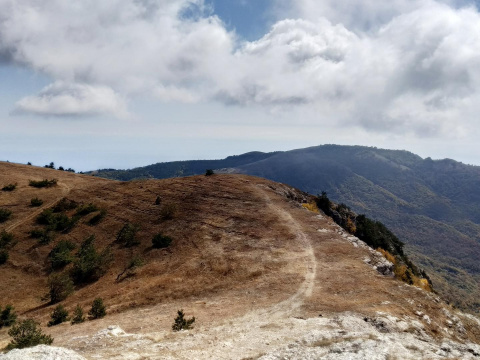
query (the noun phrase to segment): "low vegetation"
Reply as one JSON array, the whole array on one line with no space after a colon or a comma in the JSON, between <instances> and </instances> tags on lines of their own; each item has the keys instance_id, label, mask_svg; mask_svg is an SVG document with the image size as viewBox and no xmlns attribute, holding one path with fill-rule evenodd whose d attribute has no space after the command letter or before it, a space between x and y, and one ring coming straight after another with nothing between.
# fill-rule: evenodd
<instances>
[{"instance_id":1,"label":"low vegetation","mask_svg":"<svg viewBox=\"0 0 480 360\"><path fill-rule=\"evenodd\" d=\"M71 321L71 325L82 323L86 320L85 319L84 313L82 308L78 303L74 309L73 314Z\"/></svg>"},{"instance_id":2,"label":"low vegetation","mask_svg":"<svg viewBox=\"0 0 480 360\"><path fill-rule=\"evenodd\" d=\"M138 233L139 227L136 225L132 225L134 224L127 223L121 228L117 234L116 238L116 242L120 244L125 247L131 247L136 246L140 244L140 242L136 237L137 231Z\"/></svg>"},{"instance_id":3,"label":"low vegetation","mask_svg":"<svg viewBox=\"0 0 480 360\"><path fill-rule=\"evenodd\" d=\"M166 236L160 233L157 233L152 239L152 244L153 248L167 248L172 242L172 238L168 236Z\"/></svg>"},{"instance_id":4,"label":"low vegetation","mask_svg":"<svg viewBox=\"0 0 480 360\"><path fill-rule=\"evenodd\" d=\"M32 180L29 181L29 186L37 188L47 188L52 187L57 185L57 179L53 179L49 180L47 179L46 179L38 181Z\"/></svg>"},{"instance_id":5,"label":"low vegetation","mask_svg":"<svg viewBox=\"0 0 480 360\"><path fill-rule=\"evenodd\" d=\"M102 209L90 219L88 220L87 224L91 226L94 226L100 223L106 216L107 212L105 209Z\"/></svg>"},{"instance_id":6,"label":"low vegetation","mask_svg":"<svg viewBox=\"0 0 480 360\"><path fill-rule=\"evenodd\" d=\"M101 298L96 298L93 302L91 308L88 313L90 321L91 320L102 318L106 316L106 308Z\"/></svg>"},{"instance_id":7,"label":"low vegetation","mask_svg":"<svg viewBox=\"0 0 480 360\"><path fill-rule=\"evenodd\" d=\"M0 234L0 249L5 249L13 246L15 241L15 238L13 234L5 231L6 230L2 230L2 231Z\"/></svg>"},{"instance_id":8,"label":"low vegetation","mask_svg":"<svg viewBox=\"0 0 480 360\"><path fill-rule=\"evenodd\" d=\"M214 175L214 171L211 169L207 169L205 173L205 176L209 176Z\"/></svg>"},{"instance_id":9,"label":"low vegetation","mask_svg":"<svg viewBox=\"0 0 480 360\"><path fill-rule=\"evenodd\" d=\"M70 295L74 292L74 285L72 280L68 273L64 272L65 273L56 273L49 276L48 283L49 291L48 296L51 304L54 304L64 300Z\"/></svg>"},{"instance_id":10,"label":"low vegetation","mask_svg":"<svg viewBox=\"0 0 480 360\"><path fill-rule=\"evenodd\" d=\"M76 216L70 217L63 212L59 213L55 213L53 209L45 209L37 216L36 221L38 224L46 226L47 230L62 232L67 232L71 230L75 226L79 219L80 218Z\"/></svg>"},{"instance_id":11,"label":"low vegetation","mask_svg":"<svg viewBox=\"0 0 480 360\"><path fill-rule=\"evenodd\" d=\"M100 252L96 251L94 244L95 240L95 236L93 235L85 239L82 243L79 250L76 255L74 260L74 264L71 272L74 282L78 284L93 282L97 280L105 274L108 269L111 262L113 260L110 252L107 248Z\"/></svg>"},{"instance_id":12,"label":"low vegetation","mask_svg":"<svg viewBox=\"0 0 480 360\"><path fill-rule=\"evenodd\" d=\"M63 268L69 264L73 262L74 258L72 251L77 247L73 243L68 240L61 240L50 252L48 255L48 259L53 270L58 270Z\"/></svg>"},{"instance_id":13,"label":"low vegetation","mask_svg":"<svg viewBox=\"0 0 480 360\"><path fill-rule=\"evenodd\" d=\"M193 324L195 321L195 317L193 317L187 320L184 313L183 309L177 311L177 316L174 320L174 322L172 326L172 331L188 330L193 328Z\"/></svg>"},{"instance_id":14,"label":"low vegetation","mask_svg":"<svg viewBox=\"0 0 480 360\"><path fill-rule=\"evenodd\" d=\"M17 315L14 310L14 307L10 304L9 304L2 310L1 306L0 309L0 329L3 327L9 327L13 325L16 321L17 317Z\"/></svg>"},{"instance_id":15,"label":"low vegetation","mask_svg":"<svg viewBox=\"0 0 480 360\"><path fill-rule=\"evenodd\" d=\"M8 250L2 249L0 251L0 265L1 265L5 264L8 260L9 259L9 255Z\"/></svg>"},{"instance_id":16,"label":"low vegetation","mask_svg":"<svg viewBox=\"0 0 480 360\"><path fill-rule=\"evenodd\" d=\"M432 290L432 283L425 271L419 269L409 259L403 250L404 243L399 240L385 225L378 221L374 221L363 215L356 215L350 208L344 204L335 204L329 200L326 192L322 192L322 194L317 196L315 200L317 205L326 215L331 216L333 220L347 231L360 239L374 249L380 250L388 260L394 264L394 272L397 278L410 284L416 285L430 291Z\"/></svg>"},{"instance_id":17,"label":"low vegetation","mask_svg":"<svg viewBox=\"0 0 480 360\"><path fill-rule=\"evenodd\" d=\"M31 199L30 203L32 207L41 207L39 206L43 205L43 200L42 200L37 197Z\"/></svg>"},{"instance_id":18,"label":"low vegetation","mask_svg":"<svg viewBox=\"0 0 480 360\"><path fill-rule=\"evenodd\" d=\"M130 260L125 268L123 269L121 273L117 275L116 282L120 282L127 278L132 277L136 275L136 270L140 267L144 265L144 263L143 259L137 256Z\"/></svg>"},{"instance_id":19,"label":"low vegetation","mask_svg":"<svg viewBox=\"0 0 480 360\"><path fill-rule=\"evenodd\" d=\"M36 228L38 229L34 229L29 232L30 237L37 239L40 245L44 245L48 244L52 241L54 240L54 235L51 231L44 229L40 229Z\"/></svg>"},{"instance_id":20,"label":"low vegetation","mask_svg":"<svg viewBox=\"0 0 480 360\"><path fill-rule=\"evenodd\" d=\"M11 218L12 212L9 210L4 208L0 208L0 223L1 223L5 222Z\"/></svg>"},{"instance_id":21,"label":"low vegetation","mask_svg":"<svg viewBox=\"0 0 480 360\"><path fill-rule=\"evenodd\" d=\"M18 348L20 349L34 346L42 344L48 345L52 344L54 339L50 336L42 333L41 329L39 328L40 324L32 319L26 319L12 326L8 333L12 338L11 342L7 346L7 350Z\"/></svg>"},{"instance_id":22,"label":"low vegetation","mask_svg":"<svg viewBox=\"0 0 480 360\"><path fill-rule=\"evenodd\" d=\"M177 205L173 203L167 203L161 208L160 213L161 218L165 220L170 220L174 218L176 216L177 212Z\"/></svg>"},{"instance_id":23,"label":"low vegetation","mask_svg":"<svg viewBox=\"0 0 480 360\"><path fill-rule=\"evenodd\" d=\"M2 191L6 192L10 192L15 190L17 186L16 182L15 184L11 184L5 185L2 189Z\"/></svg>"},{"instance_id":24,"label":"low vegetation","mask_svg":"<svg viewBox=\"0 0 480 360\"><path fill-rule=\"evenodd\" d=\"M79 207L76 212L75 215L79 216L83 216L82 217L94 212L98 211L98 210L97 206L92 203L88 203L90 204L84 204Z\"/></svg>"},{"instance_id":25,"label":"low vegetation","mask_svg":"<svg viewBox=\"0 0 480 360\"><path fill-rule=\"evenodd\" d=\"M64 306L60 304L60 305L56 306L52 313L51 314L51 319L48 323L47 326L51 327L60 324L69 320L69 314L67 310Z\"/></svg>"}]
</instances>

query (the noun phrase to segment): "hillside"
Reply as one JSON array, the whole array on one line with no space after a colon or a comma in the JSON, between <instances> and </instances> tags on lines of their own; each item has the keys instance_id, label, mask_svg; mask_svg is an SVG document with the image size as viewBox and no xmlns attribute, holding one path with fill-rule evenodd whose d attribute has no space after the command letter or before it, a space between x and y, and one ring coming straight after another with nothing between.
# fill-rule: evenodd
<instances>
[{"instance_id":1,"label":"hillside","mask_svg":"<svg viewBox=\"0 0 480 360\"><path fill-rule=\"evenodd\" d=\"M95 249L109 249L112 262L99 279L78 284L74 293L61 302L70 312L77 303L86 309L95 297L102 297L107 305L107 318L77 325L63 324L45 330L55 338L54 345L73 349L86 358L139 359L181 359L316 358L327 355L332 359L358 358L383 359L455 358L470 359L480 356L480 324L478 319L456 312L433 294L405 284L389 275L382 275L375 267L387 264L381 255L341 229L329 218L302 205L311 201L308 195L285 185L245 175L221 175L122 182L28 166L0 163L0 183L17 185L13 191L0 193L0 207L12 211L11 218L0 224L0 228L14 235L15 240L9 247L9 259L0 269L0 305L13 304L22 318L32 317L45 325L54 306L42 298L48 291L47 280L51 270L47 255L63 239L76 245L75 255L85 238L95 234ZM55 237L46 245L28 235L33 228L43 228L37 217L51 207L71 219L86 209L92 203L96 210L82 216L63 230L54 231ZM176 311L182 308L197 319L194 330L174 333L170 329ZM138 226L135 243L128 245L118 240L119 230L128 223ZM152 237L159 233L172 237L172 243L165 249L152 248ZM144 264L128 276L119 276L133 257L140 257ZM29 187L30 180L57 179L56 185L46 188ZM0 347L6 345L9 339L6 328L0 330ZM41 207L32 207L29 202L35 196L45 201ZM98 223L88 224L102 209L105 215ZM115 323L122 329L102 330Z\"/></svg>"},{"instance_id":2,"label":"hillside","mask_svg":"<svg viewBox=\"0 0 480 360\"><path fill-rule=\"evenodd\" d=\"M480 266L478 261L480 251L480 167L466 165L449 159L441 160L424 159L407 151L396 151L357 146L326 145L290 151L265 154L263 159L230 167L222 172L234 172L254 175L289 184L314 195L325 190L333 201L346 204L358 213L363 213L386 224L406 245L406 252L430 274L438 291L457 306L477 312L480 308ZM158 173L168 174L159 169L179 163L153 164L146 176L153 176L152 168ZM221 169L226 167L222 162L210 163L210 168ZM138 172L123 172L124 176L138 174ZM197 175L206 170L199 165ZM110 177L112 173L104 172L100 176ZM174 176L174 171L170 171L168 176Z\"/></svg>"}]
</instances>

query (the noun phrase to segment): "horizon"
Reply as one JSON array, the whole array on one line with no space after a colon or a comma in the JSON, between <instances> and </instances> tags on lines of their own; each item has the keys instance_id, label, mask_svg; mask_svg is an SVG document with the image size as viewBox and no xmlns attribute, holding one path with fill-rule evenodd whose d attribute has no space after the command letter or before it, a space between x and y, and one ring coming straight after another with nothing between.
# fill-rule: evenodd
<instances>
[{"instance_id":1,"label":"horizon","mask_svg":"<svg viewBox=\"0 0 480 360\"><path fill-rule=\"evenodd\" d=\"M81 171L102 168L133 168L161 162L221 158L253 151L283 151L329 143L407 150L424 158L449 159L480 166L480 155L478 151L480 96L480 15L478 0L396 0L388 4L373 1L321 0L138 0L68 3L47 0L39 4L35 0L0 1L0 157L13 162L54 163Z\"/></svg>"}]
</instances>

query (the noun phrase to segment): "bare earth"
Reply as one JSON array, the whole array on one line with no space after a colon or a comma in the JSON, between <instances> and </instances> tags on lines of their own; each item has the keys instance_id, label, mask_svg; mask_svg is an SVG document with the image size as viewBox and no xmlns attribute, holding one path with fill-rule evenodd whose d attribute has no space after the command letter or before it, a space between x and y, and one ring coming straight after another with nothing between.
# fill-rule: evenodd
<instances>
[{"instance_id":1,"label":"bare earth","mask_svg":"<svg viewBox=\"0 0 480 360\"><path fill-rule=\"evenodd\" d=\"M379 254L344 232L327 217L305 209L301 204L309 201L308 196L286 185L244 175L218 175L123 183L29 166L0 163L0 186L18 182L18 188L10 193L0 191L0 207L12 209L13 218L0 227L14 234L18 243L10 252L9 262L0 267L0 305L13 304L22 317L32 317L45 325L54 306L40 299L47 291L48 266L45 259L57 241L65 238L79 245L85 237L94 233L98 250L109 246L115 259L108 273L97 282L80 288L62 303L70 310L79 303L86 311L95 297L102 297L109 308L107 318L77 325L63 324L44 330L55 338L54 345L74 350L86 359L390 359L480 358L480 324L474 317L457 313L434 295L380 274L373 266L379 262ZM97 226L87 226L88 217L80 221L71 232L57 235L53 243L41 247L27 233L37 226L34 219L43 209L51 206L64 197L79 202L92 203L107 210L107 217ZM139 224L140 245L125 249L115 242L116 234L125 222ZM178 309L184 309L188 316L196 316L195 329L173 333L171 326ZM146 263L133 276L117 283L117 276L133 256L141 256ZM175 239L168 249L152 249L151 242L153 235L160 232ZM28 186L28 180L40 180L58 178L58 186L47 189L36 189ZM162 219L161 213L166 204L174 204L177 210L172 220ZM37 196L45 201L42 209L29 207L30 199ZM7 329L0 329L0 347L8 343ZM155 205L156 196L161 196L162 205Z\"/></svg>"}]
</instances>

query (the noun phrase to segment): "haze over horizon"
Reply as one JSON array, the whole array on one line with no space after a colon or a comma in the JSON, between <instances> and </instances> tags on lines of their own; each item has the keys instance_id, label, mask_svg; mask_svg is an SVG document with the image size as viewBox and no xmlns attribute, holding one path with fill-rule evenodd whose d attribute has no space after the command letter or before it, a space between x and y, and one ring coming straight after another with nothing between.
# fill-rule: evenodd
<instances>
[{"instance_id":1,"label":"haze over horizon","mask_svg":"<svg viewBox=\"0 0 480 360\"><path fill-rule=\"evenodd\" d=\"M288 150L323 144L362 145L411 151L423 157L450 158L469 164L480 165L477 139L480 134L480 14L476 2L465 0L394 0L390 2L333 0L136 0L74 1L0 0L0 160L41 165L51 162L81 171L102 168L130 168L163 161L222 158L255 150L264 151Z\"/></svg>"}]
</instances>

